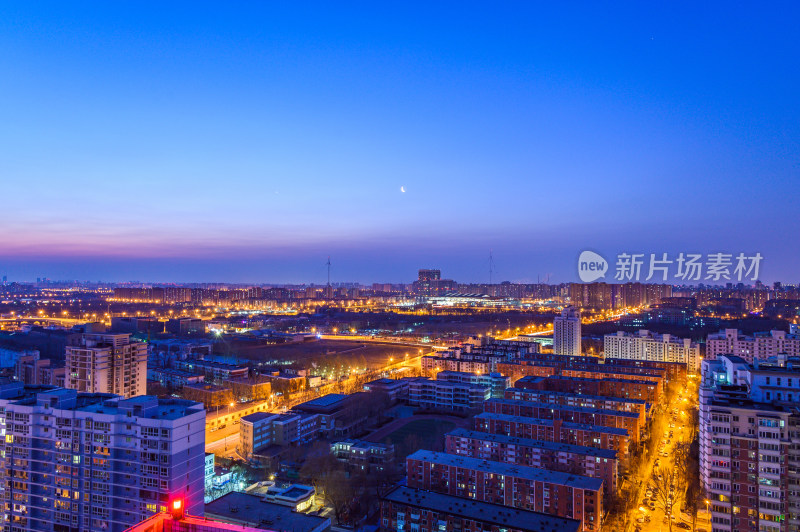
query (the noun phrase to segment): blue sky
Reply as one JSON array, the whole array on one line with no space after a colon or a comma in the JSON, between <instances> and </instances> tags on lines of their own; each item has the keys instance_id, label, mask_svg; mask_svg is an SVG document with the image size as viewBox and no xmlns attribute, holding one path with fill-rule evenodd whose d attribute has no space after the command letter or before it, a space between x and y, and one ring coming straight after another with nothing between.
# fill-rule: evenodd
<instances>
[{"instance_id":1,"label":"blue sky","mask_svg":"<svg viewBox=\"0 0 800 532\"><path fill-rule=\"evenodd\" d=\"M554 283L574 280L577 254L588 247L609 255L619 252L761 252L763 279L798 282L798 198L800 139L798 8L790 2L769 5L617 3L612 7L588 3L510 3L499 5L454 3L367 3L228 6L219 3L127 3L0 5L0 178L4 199L0 214L0 271L12 279L53 278L167 281L324 282L326 256L332 255L334 281L408 281L419 267L441 267L445 275L464 281L487 281L489 249L494 253L497 279L530 281L550 273Z\"/></svg>"}]
</instances>

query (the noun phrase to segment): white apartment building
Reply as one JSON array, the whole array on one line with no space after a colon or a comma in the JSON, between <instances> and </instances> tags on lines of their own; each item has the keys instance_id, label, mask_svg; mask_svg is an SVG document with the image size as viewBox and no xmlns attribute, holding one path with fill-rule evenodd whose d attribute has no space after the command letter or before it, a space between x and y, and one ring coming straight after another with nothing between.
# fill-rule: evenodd
<instances>
[{"instance_id":1,"label":"white apartment building","mask_svg":"<svg viewBox=\"0 0 800 532\"><path fill-rule=\"evenodd\" d=\"M636 333L626 333L622 331L604 336L604 353L606 358L615 358L650 361L682 363L687 365L687 373L699 373L701 359L699 345L688 339L677 338L668 334L659 335L646 330L640 330Z\"/></svg>"},{"instance_id":2,"label":"white apartment building","mask_svg":"<svg viewBox=\"0 0 800 532\"><path fill-rule=\"evenodd\" d=\"M66 387L80 392L95 393L111 393L127 398L145 394L147 374L147 346L144 342L131 341L129 333L115 334L83 334L80 346L66 346Z\"/></svg>"},{"instance_id":3,"label":"white apartment building","mask_svg":"<svg viewBox=\"0 0 800 532\"><path fill-rule=\"evenodd\" d=\"M108 394L87 394L68 389L11 383L0 385L0 430L3 434L0 450L3 496L7 506L4 530L49 532L102 530L120 532L159 512L165 512L173 499L181 499L187 512L202 516L204 508L204 469L205 411L202 405L190 401L143 396L127 399Z\"/></svg>"},{"instance_id":4,"label":"white apartment building","mask_svg":"<svg viewBox=\"0 0 800 532\"><path fill-rule=\"evenodd\" d=\"M580 310L572 306L568 306L562 310L562 314L554 319L553 353L558 355L577 356L581 356L581 319Z\"/></svg>"},{"instance_id":5,"label":"white apartment building","mask_svg":"<svg viewBox=\"0 0 800 532\"><path fill-rule=\"evenodd\" d=\"M463 412L480 409L485 401L491 398L491 389L489 385L474 384L467 382L452 382L444 380L431 380L423 377L410 379L408 401L410 405L439 410L450 410Z\"/></svg>"},{"instance_id":6,"label":"white apartment building","mask_svg":"<svg viewBox=\"0 0 800 532\"><path fill-rule=\"evenodd\" d=\"M800 356L800 337L796 334L788 334L784 331L774 330L764 333L757 333L752 336L743 335L736 329L726 329L717 333L708 335L706 346L706 358L715 360L719 355L730 354L740 357L749 363L756 359L763 359L781 354L786 354L790 356Z\"/></svg>"},{"instance_id":7,"label":"white apartment building","mask_svg":"<svg viewBox=\"0 0 800 532\"><path fill-rule=\"evenodd\" d=\"M485 374L494 371L494 365L493 361L482 359L476 359L472 358L468 359L457 358L453 358L446 356L424 356L421 361L422 371L429 372L449 371L460 372L464 372L476 374Z\"/></svg>"}]
</instances>

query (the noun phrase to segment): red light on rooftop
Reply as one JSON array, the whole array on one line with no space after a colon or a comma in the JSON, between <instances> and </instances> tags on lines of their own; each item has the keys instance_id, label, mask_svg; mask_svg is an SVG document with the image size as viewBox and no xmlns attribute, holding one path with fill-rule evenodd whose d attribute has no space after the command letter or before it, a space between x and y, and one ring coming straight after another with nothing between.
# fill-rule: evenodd
<instances>
[{"instance_id":1,"label":"red light on rooftop","mask_svg":"<svg viewBox=\"0 0 800 532\"><path fill-rule=\"evenodd\" d=\"M179 520L183 518L184 514L183 507L183 499L175 499L172 503L172 512L171 512L173 519Z\"/></svg>"}]
</instances>

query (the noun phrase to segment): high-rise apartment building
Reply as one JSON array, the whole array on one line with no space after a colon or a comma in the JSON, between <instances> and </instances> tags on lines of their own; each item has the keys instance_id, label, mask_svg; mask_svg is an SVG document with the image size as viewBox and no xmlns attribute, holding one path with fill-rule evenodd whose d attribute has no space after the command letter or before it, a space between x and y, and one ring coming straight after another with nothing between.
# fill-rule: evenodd
<instances>
[{"instance_id":1,"label":"high-rise apartment building","mask_svg":"<svg viewBox=\"0 0 800 532\"><path fill-rule=\"evenodd\" d=\"M580 312L577 308L569 306L563 309L561 315L554 319L554 334L553 347L554 353L558 355L579 356L581 353L581 317Z\"/></svg>"},{"instance_id":2,"label":"high-rise apartment building","mask_svg":"<svg viewBox=\"0 0 800 532\"><path fill-rule=\"evenodd\" d=\"M147 347L145 343L130 340L130 334L84 334L79 346L66 346L66 387L80 392L97 393L110 393L127 398L146 394L147 362Z\"/></svg>"},{"instance_id":3,"label":"high-rise apartment building","mask_svg":"<svg viewBox=\"0 0 800 532\"><path fill-rule=\"evenodd\" d=\"M774 330L767 333L757 333L752 336L745 336L736 329L726 329L714 334L707 335L706 356L710 359L716 358L720 355L731 354L740 357L751 364L756 359L763 359L781 354L786 354L790 356L800 356L800 336L793 334L788 334L784 331Z\"/></svg>"},{"instance_id":4,"label":"high-rise apartment building","mask_svg":"<svg viewBox=\"0 0 800 532\"><path fill-rule=\"evenodd\" d=\"M704 360L700 393L700 468L701 480L708 498L713 532L773 532L796 531L800 529L800 413L797 406L800 395L800 360L772 360L766 363L750 364L739 356L721 355L715 360Z\"/></svg>"},{"instance_id":5,"label":"high-rise apartment building","mask_svg":"<svg viewBox=\"0 0 800 532\"><path fill-rule=\"evenodd\" d=\"M140 396L129 399L107 394L87 394L68 389L10 383L0 386L0 426L6 435L0 444L0 467L7 520L4 529L12 531L42 531L49 532L103 530L119 532L167 508L173 500L180 498L188 512L202 516L204 499L204 468L205 412L202 405L182 400Z\"/></svg>"},{"instance_id":6,"label":"high-rise apartment building","mask_svg":"<svg viewBox=\"0 0 800 532\"><path fill-rule=\"evenodd\" d=\"M663 362L674 362L686 364L689 373L697 373L700 368L700 349L697 343L693 343L690 339L677 338L668 334L659 335L646 330L639 330L638 333L626 333L622 331L604 336L604 355L609 358L635 360Z\"/></svg>"}]
</instances>

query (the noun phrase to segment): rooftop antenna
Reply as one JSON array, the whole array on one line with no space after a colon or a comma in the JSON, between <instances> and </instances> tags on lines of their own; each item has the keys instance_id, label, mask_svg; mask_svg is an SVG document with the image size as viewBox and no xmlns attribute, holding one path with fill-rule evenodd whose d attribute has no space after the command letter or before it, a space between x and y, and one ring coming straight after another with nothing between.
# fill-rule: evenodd
<instances>
[{"instance_id":1,"label":"rooftop antenna","mask_svg":"<svg viewBox=\"0 0 800 532\"><path fill-rule=\"evenodd\" d=\"M329 288L331 284L330 281L330 272L331 264L330 257L329 255L326 263L327 267L327 285Z\"/></svg>"},{"instance_id":2,"label":"rooftop antenna","mask_svg":"<svg viewBox=\"0 0 800 532\"><path fill-rule=\"evenodd\" d=\"M494 265L493 258L492 250L490 250L489 257L489 282L490 286L492 284L493 272Z\"/></svg>"}]
</instances>

